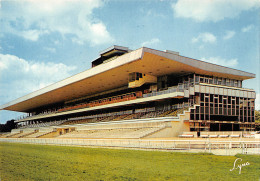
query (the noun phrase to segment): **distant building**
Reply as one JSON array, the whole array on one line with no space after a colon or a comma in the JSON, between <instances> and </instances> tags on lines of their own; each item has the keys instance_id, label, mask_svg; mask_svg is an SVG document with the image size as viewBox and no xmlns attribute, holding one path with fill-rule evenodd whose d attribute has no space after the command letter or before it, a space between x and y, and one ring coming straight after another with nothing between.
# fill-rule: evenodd
<instances>
[{"instance_id":1,"label":"distant building","mask_svg":"<svg viewBox=\"0 0 260 181\"><path fill-rule=\"evenodd\" d=\"M101 122L106 124L131 121L137 123L145 122L147 124L150 122L167 122L163 136L177 136L183 132L220 131L249 131L254 130L255 126L254 109L255 111L255 99L256 95L254 90L241 87L243 82L248 79L255 78L255 74L250 73L182 56L177 52L171 51L160 51L144 47L132 51L126 47L118 46L113 46L101 52L100 56L92 62L92 68L10 102L4 105L0 106L0 110L7 110L27 113L27 117L14 121L19 124L19 130L28 129L40 129L46 127L55 126L55 129L72 128L80 129L80 126ZM159 136L160 129L156 133Z\"/></svg>"}]
</instances>

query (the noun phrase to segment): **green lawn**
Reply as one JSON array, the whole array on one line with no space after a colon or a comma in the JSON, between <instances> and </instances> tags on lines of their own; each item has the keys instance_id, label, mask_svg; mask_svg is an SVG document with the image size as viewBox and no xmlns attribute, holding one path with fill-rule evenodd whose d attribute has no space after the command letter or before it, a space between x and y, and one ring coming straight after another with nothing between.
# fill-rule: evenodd
<instances>
[{"instance_id":1,"label":"green lawn","mask_svg":"<svg viewBox=\"0 0 260 181\"><path fill-rule=\"evenodd\" d=\"M236 157L232 156L217 156L210 154L199 154L155 151L146 151L118 149L94 148L55 146L35 145L11 143L0 143L0 173L1 181L9 181L14 180L18 181L25 180L62 180L66 181L79 180L165 180L253 180L260 181L260 156L237 155ZM250 165L242 168L242 172L240 175L238 170L230 171L236 158L242 158L244 163L249 161Z\"/></svg>"}]
</instances>

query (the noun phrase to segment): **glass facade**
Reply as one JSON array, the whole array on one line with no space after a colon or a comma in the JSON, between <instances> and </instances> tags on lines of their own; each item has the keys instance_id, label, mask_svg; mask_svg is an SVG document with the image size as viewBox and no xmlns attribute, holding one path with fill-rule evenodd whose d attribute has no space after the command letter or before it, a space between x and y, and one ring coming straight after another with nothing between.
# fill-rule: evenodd
<instances>
[{"instance_id":1,"label":"glass facade","mask_svg":"<svg viewBox=\"0 0 260 181\"><path fill-rule=\"evenodd\" d=\"M225 86L231 87L235 87L242 88L242 82L241 80L237 80L225 78L217 77L202 75L195 75L195 84L201 83L210 84Z\"/></svg>"}]
</instances>

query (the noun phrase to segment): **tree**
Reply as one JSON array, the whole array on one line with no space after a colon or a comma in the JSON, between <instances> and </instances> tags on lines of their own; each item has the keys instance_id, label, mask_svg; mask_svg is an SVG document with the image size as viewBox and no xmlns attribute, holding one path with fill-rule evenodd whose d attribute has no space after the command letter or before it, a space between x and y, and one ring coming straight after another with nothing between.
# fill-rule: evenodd
<instances>
[{"instance_id":1,"label":"tree","mask_svg":"<svg viewBox=\"0 0 260 181\"><path fill-rule=\"evenodd\" d=\"M16 123L14 121L16 120L10 120L5 123L7 124L0 124L0 132L10 132L11 130L16 128Z\"/></svg>"}]
</instances>

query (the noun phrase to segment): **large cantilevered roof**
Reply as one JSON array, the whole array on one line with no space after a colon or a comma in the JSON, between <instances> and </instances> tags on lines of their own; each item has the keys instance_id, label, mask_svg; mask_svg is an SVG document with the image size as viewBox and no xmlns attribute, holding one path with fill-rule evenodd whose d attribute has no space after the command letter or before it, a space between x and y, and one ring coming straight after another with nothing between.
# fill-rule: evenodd
<instances>
[{"instance_id":1,"label":"large cantilevered roof","mask_svg":"<svg viewBox=\"0 0 260 181\"><path fill-rule=\"evenodd\" d=\"M90 69L53 84L12 101L1 106L0 105L0 110L7 110L23 112L28 112L34 109L51 104L59 103L70 100L108 90L128 85L128 75L132 72L139 72L156 76L159 76L169 74L182 74L193 73L233 79L242 80L254 78L255 74L250 73L222 66L201 61L186 57L173 53L170 51L160 51L143 47L120 56L109 62L101 64Z\"/></svg>"}]
</instances>

